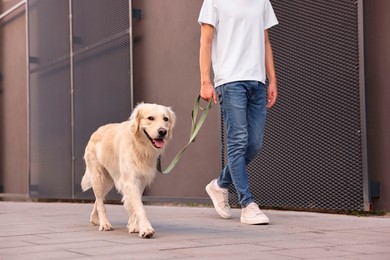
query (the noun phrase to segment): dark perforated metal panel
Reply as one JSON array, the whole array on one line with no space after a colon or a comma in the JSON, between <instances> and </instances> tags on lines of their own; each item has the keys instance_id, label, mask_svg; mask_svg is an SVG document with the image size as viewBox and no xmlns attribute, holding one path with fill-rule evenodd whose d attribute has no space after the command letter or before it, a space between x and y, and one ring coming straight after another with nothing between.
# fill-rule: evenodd
<instances>
[{"instance_id":1,"label":"dark perforated metal panel","mask_svg":"<svg viewBox=\"0 0 390 260\"><path fill-rule=\"evenodd\" d=\"M108 123L125 121L129 117L132 107L131 73L131 44L130 27L131 1L125 0L112 1L108 0L30 0L28 4L29 19L30 85L30 128L31 180L30 190L33 197L50 198L92 198L92 192L81 193L80 182L86 168L83 159L84 150L91 134L100 126ZM119 198L114 191L107 199Z\"/></svg>"},{"instance_id":2,"label":"dark perforated metal panel","mask_svg":"<svg viewBox=\"0 0 390 260\"><path fill-rule=\"evenodd\" d=\"M55 198L70 198L72 193L71 187L72 183L71 120L70 72L69 41L68 0L53 1L49 0L32 0L28 2L29 20L29 86L30 137L30 195L34 197Z\"/></svg>"},{"instance_id":3,"label":"dark perforated metal panel","mask_svg":"<svg viewBox=\"0 0 390 260\"><path fill-rule=\"evenodd\" d=\"M121 122L127 120L131 111L131 103L132 95L130 87L130 55L129 20L129 0L114 1L78 0L73 2L73 46L74 54L75 126L75 181L74 186L76 197L91 197L92 192L82 193L80 187L80 182L85 170L85 164L83 159L85 147L90 136L99 126L114 122ZM119 198L114 190L107 198Z\"/></svg>"},{"instance_id":4,"label":"dark perforated metal panel","mask_svg":"<svg viewBox=\"0 0 390 260\"><path fill-rule=\"evenodd\" d=\"M358 0L323 0L319 1L299 0L271 0L280 24L270 30L279 87L279 97L277 105L269 111L263 150L248 167L248 172L252 191L257 201L261 206L286 208L348 210L364 210L364 186L363 177L365 173L363 166L364 161L362 139L364 120L361 116L362 111L359 78L359 59ZM237 204L235 193L231 188L231 202Z\"/></svg>"}]
</instances>

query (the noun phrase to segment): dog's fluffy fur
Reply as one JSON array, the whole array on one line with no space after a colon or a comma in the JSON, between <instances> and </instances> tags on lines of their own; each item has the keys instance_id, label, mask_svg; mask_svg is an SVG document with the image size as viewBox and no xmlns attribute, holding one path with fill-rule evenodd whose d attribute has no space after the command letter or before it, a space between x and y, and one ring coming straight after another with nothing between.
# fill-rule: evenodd
<instances>
[{"instance_id":1,"label":"dog's fluffy fur","mask_svg":"<svg viewBox=\"0 0 390 260\"><path fill-rule=\"evenodd\" d=\"M156 161L163 152L166 144L171 138L176 119L175 113L168 107L155 104L141 103L135 108L128 121L120 123L104 125L93 133L86 147L84 157L86 164L86 171L82 179L81 185L84 192L92 187L96 198L90 219L92 225L99 225L99 230L113 230L105 212L104 199L114 184L123 197L122 201L129 214L128 229L130 233L139 232L140 237L148 238L153 236L154 231L148 219L142 203L142 194L146 186L151 184L156 174Z\"/></svg>"}]
</instances>

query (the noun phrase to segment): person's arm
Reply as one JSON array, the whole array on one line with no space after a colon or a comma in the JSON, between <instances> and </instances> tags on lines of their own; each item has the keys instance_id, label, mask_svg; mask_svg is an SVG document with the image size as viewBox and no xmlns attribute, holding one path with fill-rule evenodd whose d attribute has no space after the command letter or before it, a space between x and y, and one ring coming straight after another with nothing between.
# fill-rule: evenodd
<instances>
[{"instance_id":1,"label":"person's arm","mask_svg":"<svg viewBox=\"0 0 390 260\"><path fill-rule=\"evenodd\" d=\"M204 100L209 101L212 99L215 104L217 99L214 87L211 81L210 75L211 73L211 59L212 45L214 34L214 26L207 24L201 24L200 51L199 58L200 70L201 84L200 91L200 95Z\"/></svg>"},{"instance_id":2,"label":"person's arm","mask_svg":"<svg viewBox=\"0 0 390 260\"><path fill-rule=\"evenodd\" d=\"M276 102L278 94L277 91L277 83L275 70L274 63L272 48L267 29L266 31L265 29L265 61L266 71L269 83L268 90L267 104L267 108L271 108Z\"/></svg>"}]
</instances>

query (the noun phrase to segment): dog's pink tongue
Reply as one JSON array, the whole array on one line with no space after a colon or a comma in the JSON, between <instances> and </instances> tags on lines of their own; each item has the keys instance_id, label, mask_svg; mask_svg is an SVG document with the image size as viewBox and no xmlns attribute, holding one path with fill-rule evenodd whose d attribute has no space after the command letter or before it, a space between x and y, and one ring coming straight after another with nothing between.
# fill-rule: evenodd
<instances>
[{"instance_id":1,"label":"dog's pink tongue","mask_svg":"<svg viewBox=\"0 0 390 260\"><path fill-rule=\"evenodd\" d=\"M157 148L163 148L165 144L165 141L162 139L156 139L155 138L154 143Z\"/></svg>"}]
</instances>

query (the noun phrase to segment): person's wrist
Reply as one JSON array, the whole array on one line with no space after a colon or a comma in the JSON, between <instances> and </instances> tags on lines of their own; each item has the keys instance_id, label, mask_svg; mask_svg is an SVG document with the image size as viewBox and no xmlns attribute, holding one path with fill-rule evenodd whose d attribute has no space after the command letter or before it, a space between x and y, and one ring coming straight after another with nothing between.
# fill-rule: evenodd
<instances>
[{"instance_id":1,"label":"person's wrist","mask_svg":"<svg viewBox=\"0 0 390 260\"><path fill-rule=\"evenodd\" d=\"M269 86L275 86L276 88L277 84L276 80L269 80L269 84L268 82Z\"/></svg>"},{"instance_id":2,"label":"person's wrist","mask_svg":"<svg viewBox=\"0 0 390 260\"><path fill-rule=\"evenodd\" d=\"M211 84L211 80L209 79L202 79L201 82L202 85L206 85Z\"/></svg>"}]
</instances>

